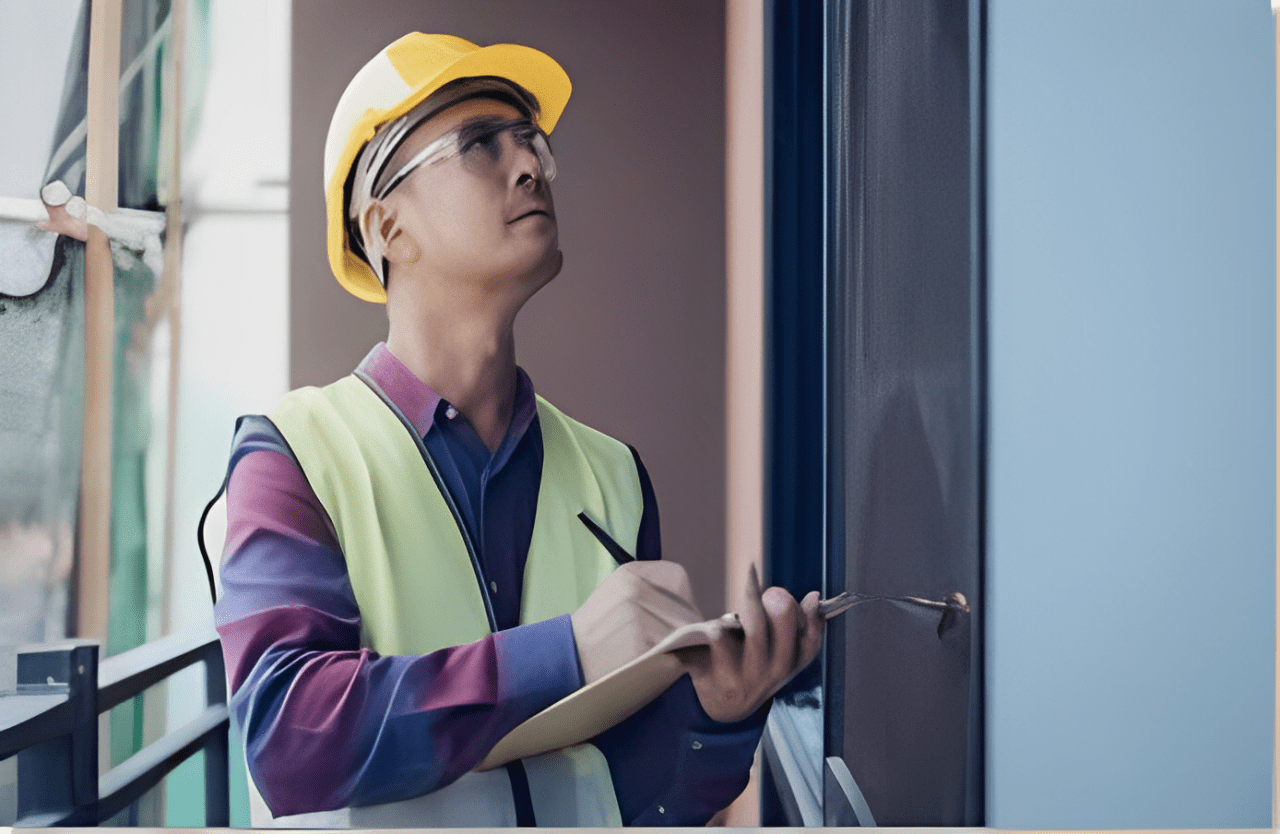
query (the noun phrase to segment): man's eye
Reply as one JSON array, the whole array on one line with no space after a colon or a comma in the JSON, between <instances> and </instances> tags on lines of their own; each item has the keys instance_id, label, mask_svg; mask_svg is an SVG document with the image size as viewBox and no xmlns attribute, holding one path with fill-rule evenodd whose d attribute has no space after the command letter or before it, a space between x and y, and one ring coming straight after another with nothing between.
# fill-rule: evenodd
<instances>
[{"instance_id":1,"label":"man's eye","mask_svg":"<svg viewBox=\"0 0 1280 834\"><path fill-rule=\"evenodd\" d=\"M499 138L500 132L487 132L471 137L461 145L460 152L465 155L472 154L478 150L482 150L491 155L496 155L499 149Z\"/></svg>"}]
</instances>

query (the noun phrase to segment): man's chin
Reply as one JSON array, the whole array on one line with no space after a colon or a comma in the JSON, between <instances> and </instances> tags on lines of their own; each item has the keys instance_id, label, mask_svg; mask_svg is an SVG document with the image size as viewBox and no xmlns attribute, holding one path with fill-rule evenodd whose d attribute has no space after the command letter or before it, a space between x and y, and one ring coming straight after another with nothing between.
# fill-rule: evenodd
<instances>
[{"instance_id":1,"label":"man's chin","mask_svg":"<svg viewBox=\"0 0 1280 834\"><path fill-rule=\"evenodd\" d=\"M553 279L559 274L563 267L564 257L562 250L557 249L554 256L554 266L549 276L546 280L548 282Z\"/></svg>"},{"instance_id":2,"label":"man's chin","mask_svg":"<svg viewBox=\"0 0 1280 834\"><path fill-rule=\"evenodd\" d=\"M545 286L559 274L563 266L564 257L562 250L556 249L534 273L535 292Z\"/></svg>"}]
</instances>

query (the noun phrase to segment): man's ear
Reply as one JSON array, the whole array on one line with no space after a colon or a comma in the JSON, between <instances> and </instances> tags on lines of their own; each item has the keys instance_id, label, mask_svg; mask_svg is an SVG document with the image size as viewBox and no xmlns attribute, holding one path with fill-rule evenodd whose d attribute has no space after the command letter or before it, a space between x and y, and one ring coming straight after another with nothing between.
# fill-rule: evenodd
<instances>
[{"instance_id":1,"label":"man's ear","mask_svg":"<svg viewBox=\"0 0 1280 834\"><path fill-rule=\"evenodd\" d=\"M399 221L399 214L395 208L380 200L375 200L365 208L360 225L368 245L367 250L393 263L414 263L420 258L421 252L416 242Z\"/></svg>"}]
</instances>

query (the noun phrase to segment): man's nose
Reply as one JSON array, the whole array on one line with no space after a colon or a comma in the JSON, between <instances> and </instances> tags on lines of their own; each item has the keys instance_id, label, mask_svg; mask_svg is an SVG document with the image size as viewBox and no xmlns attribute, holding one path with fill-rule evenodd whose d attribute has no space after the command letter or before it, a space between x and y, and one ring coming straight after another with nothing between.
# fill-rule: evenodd
<instances>
[{"instance_id":1,"label":"man's nose","mask_svg":"<svg viewBox=\"0 0 1280 834\"><path fill-rule=\"evenodd\" d=\"M509 134L504 139L504 154L512 160L510 170L515 183L519 187L534 189L545 186L545 179L542 169L541 161L534 149L529 145L515 141L514 137Z\"/></svg>"}]
</instances>

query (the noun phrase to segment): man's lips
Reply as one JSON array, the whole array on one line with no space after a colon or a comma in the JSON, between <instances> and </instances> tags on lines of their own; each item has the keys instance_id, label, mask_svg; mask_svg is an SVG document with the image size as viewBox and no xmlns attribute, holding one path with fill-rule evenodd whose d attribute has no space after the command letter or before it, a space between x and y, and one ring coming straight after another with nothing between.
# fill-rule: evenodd
<instances>
[{"instance_id":1,"label":"man's lips","mask_svg":"<svg viewBox=\"0 0 1280 834\"><path fill-rule=\"evenodd\" d=\"M547 210L540 208L536 208L527 211L519 215L508 223L513 223L526 218L539 215L550 218L551 216Z\"/></svg>"}]
</instances>

